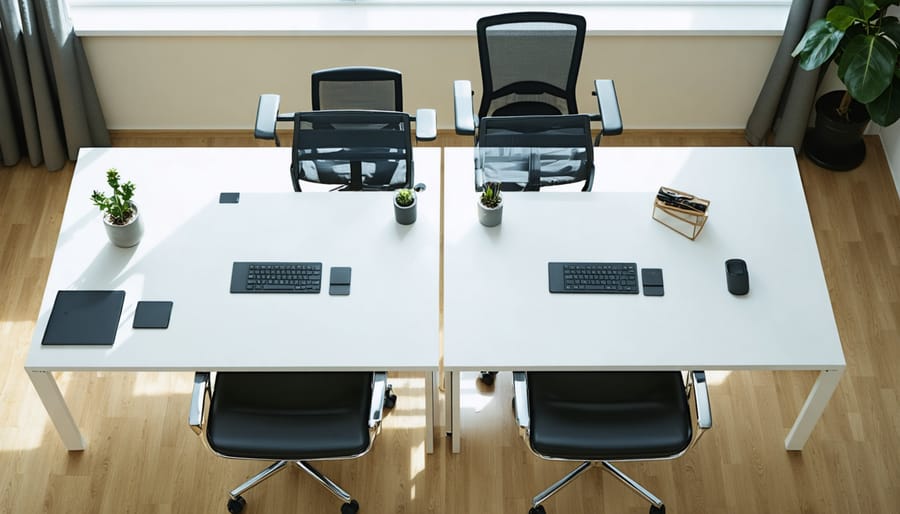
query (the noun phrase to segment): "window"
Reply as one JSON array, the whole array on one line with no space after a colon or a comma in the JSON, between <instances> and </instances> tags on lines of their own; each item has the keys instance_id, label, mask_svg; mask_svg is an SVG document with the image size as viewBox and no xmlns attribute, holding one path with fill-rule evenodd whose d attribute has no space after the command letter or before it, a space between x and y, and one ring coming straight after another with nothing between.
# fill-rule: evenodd
<instances>
[{"instance_id":1,"label":"window","mask_svg":"<svg viewBox=\"0 0 900 514\"><path fill-rule=\"evenodd\" d=\"M472 35L477 18L502 11L543 9L583 14L588 20L588 34L617 35L778 35L783 30L791 0L561 0L553 1L521 0L68 0L77 34L87 36L128 35Z\"/></svg>"}]
</instances>

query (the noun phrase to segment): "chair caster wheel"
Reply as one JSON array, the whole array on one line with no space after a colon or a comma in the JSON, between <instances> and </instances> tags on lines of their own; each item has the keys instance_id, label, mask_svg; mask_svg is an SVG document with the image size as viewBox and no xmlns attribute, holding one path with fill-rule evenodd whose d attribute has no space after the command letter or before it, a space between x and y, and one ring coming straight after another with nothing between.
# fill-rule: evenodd
<instances>
[{"instance_id":1,"label":"chair caster wheel","mask_svg":"<svg viewBox=\"0 0 900 514\"><path fill-rule=\"evenodd\" d=\"M246 501L241 495L236 497L228 500L227 507L228 512L232 514L237 514L241 512L246 505Z\"/></svg>"},{"instance_id":2,"label":"chair caster wheel","mask_svg":"<svg viewBox=\"0 0 900 514\"><path fill-rule=\"evenodd\" d=\"M342 505L341 508L341 514L356 514L359 510L359 503L354 499L349 502Z\"/></svg>"},{"instance_id":3,"label":"chair caster wheel","mask_svg":"<svg viewBox=\"0 0 900 514\"><path fill-rule=\"evenodd\" d=\"M392 385L388 384L385 391L384 398L384 408L391 409L395 407L397 399L397 395L393 393Z\"/></svg>"},{"instance_id":4,"label":"chair caster wheel","mask_svg":"<svg viewBox=\"0 0 900 514\"><path fill-rule=\"evenodd\" d=\"M659 507L653 506L650 507L649 514L665 514L666 510L664 505L663 505Z\"/></svg>"},{"instance_id":5,"label":"chair caster wheel","mask_svg":"<svg viewBox=\"0 0 900 514\"><path fill-rule=\"evenodd\" d=\"M485 371L486 372L481 372L480 376L480 380L487 386L491 386L494 384L497 372Z\"/></svg>"},{"instance_id":6,"label":"chair caster wheel","mask_svg":"<svg viewBox=\"0 0 900 514\"><path fill-rule=\"evenodd\" d=\"M546 514L544 507L541 505L537 505L539 506L533 507L530 509L528 514Z\"/></svg>"}]
</instances>

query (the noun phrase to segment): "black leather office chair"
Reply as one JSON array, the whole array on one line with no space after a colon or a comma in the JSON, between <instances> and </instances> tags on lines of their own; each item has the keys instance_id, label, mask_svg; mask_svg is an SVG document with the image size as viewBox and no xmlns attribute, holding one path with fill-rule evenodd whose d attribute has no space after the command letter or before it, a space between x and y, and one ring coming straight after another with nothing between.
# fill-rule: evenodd
<instances>
[{"instance_id":1,"label":"black leather office chair","mask_svg":"<svg viewBox=\"0 0 900 514\"><path fill-rule=\"evenodd\" d=\"M359 110L403 111L402 92L402 76L399 71L385 68L371 67L342 67L315 71L311 76L312 110L334 110L338 109ZM293 122L293 112L280 112L280 94L262 94L259 98L256 117L254 136L258 139L274 140L277 147L281 146L276 127L278 122ZM410 119L417 122L417 140L432 140L436 137L435 114L433 109L420 109Z\"/></svg>"},{"instance_id":2,"label":"black leather office chair","mask_svg":"<svg viewBox=\"0 0 900 514\"><path fill-rule=\"evenodd\" d=\"M612 461L672 459L681 455L700 438L703 432L712 426L708 389L704 371L689 372L687 384L681 372L514 372L514 406L516 418L523 436L535 454L545 459L583 461L580 465L563 478L533 498L529 514L545 514L542 503L593 465L600 466L651 503L650 514L665 514L665 506L663 502L613 465ZM697 434L692 429L693 422L688 400L692 391L696 402Z\"/></svg>"},{"instance_id":3,"label":"black leather office chair","mask_svg":"<svg viewBox=\"0 0 900 514\"><path fill-rule=\"evenodd\" d=\"M240 459L271 460L275 462L230 492L226 508L233 514L241 512L246 504L242 494L293 463L306 472L344 502L340 514L355 514L360 507L356 499L310 465L308 461L343 459L359 457L368 451L380 427L386 381L386 373L347 372L313 373L289 372L280 373L218 372L212 386L210 372L195 373L189 424L198 435L206 434L204 439L213 452L223 457ZM210 407L205 417L207 399Z\"/></svg>"},{"instance_id":4,"label":"black leather office chair","mask_svg":"<svg viewBox=\"0 0 900 514\"><path fill-rule=\"evenodd\" d=\"M481 101L476 118L473 107L471 82L467 80L454 80L454 108L456 133L466 135L474 135L477 143L479 120L489 116L578 114L576 99L576 83L581 61L586 29L586 19L578 15L543 12L517 12L481 18L477 23L477 36L483 88ZM600 135L616 135L622 133L622 121L613 80L596 80L594 86L600 113L591 116L591 120L603 122L595 144L599 143Z\"/></svg>"}]
</instances>

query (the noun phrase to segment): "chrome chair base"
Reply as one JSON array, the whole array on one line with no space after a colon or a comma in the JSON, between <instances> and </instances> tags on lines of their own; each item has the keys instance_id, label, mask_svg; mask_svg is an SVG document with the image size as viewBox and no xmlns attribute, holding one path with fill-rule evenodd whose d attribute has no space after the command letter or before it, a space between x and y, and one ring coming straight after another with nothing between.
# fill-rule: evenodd
<instances>
[{"instance_id":1,"label":"chrome chair base","mask_svg":"<svg viewBox=\"0 0 900 514\"><path fill-rule=\"evenodd\" d=\"M540 505L595 464L611 474L637 494L641 496L652 505L651 512L666 512L662 501L637 482L624 473L608 461L601 461L597 462L589 461L585 461L561 479L533 498L531 513L543 512L543 508L537 509Z\"/></svg>"},{"instance_id":2,"label":"chrome chair base","mask_svg":"<svg viewBox=\"0 0 900 514\"><path fill-rule=\"evenodd\" d=\"M321 473L306 461L291 461L283 460L275 462L234 489L229 492L228 510L233 513L242 511L245 502L241 495L283 470L291 463L311 476L320 484L345 503L340 512L355 512L358 508L358 503L349 496L351 495L326 476Z\"/></svg>"}]
</instances>

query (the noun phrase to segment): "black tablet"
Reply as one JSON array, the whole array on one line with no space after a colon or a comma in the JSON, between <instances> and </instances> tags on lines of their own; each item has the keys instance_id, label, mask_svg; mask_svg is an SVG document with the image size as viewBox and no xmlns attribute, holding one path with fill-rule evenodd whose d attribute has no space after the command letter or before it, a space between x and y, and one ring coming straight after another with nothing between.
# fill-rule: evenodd
<instances>
[{"instance_id":1,"label":"black tablet","mask_svg":"<svg viewBox=\"0 0 900 514\"><path fill-rule=\"evenodd\" d=\"M42 341L42 345L110 345L114 343L125 297L125 291L58 291Z\"/></svg>"}]
</instances>

